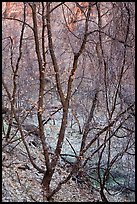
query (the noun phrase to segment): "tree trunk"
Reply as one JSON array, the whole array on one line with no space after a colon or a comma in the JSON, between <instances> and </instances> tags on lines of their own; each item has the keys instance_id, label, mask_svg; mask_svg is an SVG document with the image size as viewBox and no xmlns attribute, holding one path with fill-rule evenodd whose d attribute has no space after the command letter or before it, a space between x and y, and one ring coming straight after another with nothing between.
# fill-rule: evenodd
<instances>
[{"instance_id":1,"label":"tree trunk","mask_svg":"<svg viewBox=\"0 0 137 204\"><path fill-rule=\"evenodd\" d=\"M43 177L42 182L43 190L46 191L46 197L48 201L48 196L49 196L51 192L50 187L50 183L52 178L53 172L52 170L46 170L46 172Z\"/></svg>"},{"instance_id":2,"label":"tree trunk","mask_svg":"<svg viewBox=\"0 0 137 204\"><path fill-rule=\"evenodd\" d=\"M101 196L102 202L109 202L106 197L103 191L103 189L102 190L101 188L100 193Z\"/></svg>"}]
</instances>

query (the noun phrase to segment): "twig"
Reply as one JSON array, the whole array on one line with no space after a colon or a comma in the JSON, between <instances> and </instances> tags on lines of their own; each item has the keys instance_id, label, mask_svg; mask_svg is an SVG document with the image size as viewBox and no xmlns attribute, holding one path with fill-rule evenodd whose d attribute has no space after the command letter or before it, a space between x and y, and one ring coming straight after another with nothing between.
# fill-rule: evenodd
<instances>
[{"instance_id":1,"label":"twig","mask_svg":"<svg viewBox=\"0 0 137 204\"><path fill-rule=\"evenodd\" d=\"M19 175L17 171L15 171L17 175L17 178L20 184L20 186L22 186L21 181Z\"/></svg>"},{"instance_id":2,"label":"twig","mask_svg":"<svg viewBox=\"0 0 137 204\"><path fill-rule=\"evenodd\" d=\"M71 147L76 157L77 157L77 154L75 150L72 145L67 138L66 139Z\"/></svg>"}]
</instances>

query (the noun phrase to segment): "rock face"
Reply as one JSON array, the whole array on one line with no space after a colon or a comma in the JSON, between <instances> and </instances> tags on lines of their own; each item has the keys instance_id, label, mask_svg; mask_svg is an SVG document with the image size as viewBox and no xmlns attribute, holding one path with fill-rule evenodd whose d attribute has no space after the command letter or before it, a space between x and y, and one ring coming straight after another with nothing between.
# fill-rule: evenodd
<instances>
[{"instance_id":1,"label":"rock face","mask_svg":"<svg viewBox=\"0 0 137 204\"><path fill-rule=\"evenodd\" d=\"M13 18L20 17L22 16L23 12L23 2L3 2L2 5L2 14L4 18L9 17ZM27 6L27 15L30 14L31 14L31 8L30 10L29 6Z\"/></svg>"}]
</instances>

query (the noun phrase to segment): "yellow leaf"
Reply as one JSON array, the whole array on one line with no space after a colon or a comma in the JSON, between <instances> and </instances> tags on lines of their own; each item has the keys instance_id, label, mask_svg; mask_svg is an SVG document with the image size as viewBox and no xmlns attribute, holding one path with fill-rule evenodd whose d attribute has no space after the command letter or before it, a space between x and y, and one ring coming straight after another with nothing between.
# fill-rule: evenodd
<instances>
[{"instance_id":1,"label":"yellow leaf","mask_svg":"<svg viewBox=\"0 0 137 204\"><path fill-rule=\"evenodd\" d=\"M43 111L42 107L40 107L38 111L38 112L42 113Z\"/></svg>"},{"instance_id":2,"label":"yellow leaf","mask_svg":"<svg viewBox=\"0 0 137 204\"><path fill-rule=\"evenodd\" d=\"M73 75L72 74L71 79L74 79L76 77Z\"/></svg>"}]
</instances>

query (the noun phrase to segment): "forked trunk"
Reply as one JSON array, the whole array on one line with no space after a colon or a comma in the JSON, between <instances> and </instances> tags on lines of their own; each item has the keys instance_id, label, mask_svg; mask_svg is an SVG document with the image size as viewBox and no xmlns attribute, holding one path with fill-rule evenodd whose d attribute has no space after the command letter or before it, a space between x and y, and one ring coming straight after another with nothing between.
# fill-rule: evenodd
<instances>
[{"instance_id":1,"label":"forked trunk","mask_svg":"<svg viewBox=\"0 0 137 204\"><path fill-rule=\"evenodd\" d=\"M101 196L102 202L109 202L106 197L103 191L103 189L102 190L101 188L100 193Z\"/></svg>"},{"instance_id":2,"label":"forked trunk","mask_svg":"<svg viewBox=\"0 0 137 204\"><path fill-rule=\"evenodd\" d=\"M50 183L52 178L53 172L48 170L47 169L46 173L45 173L43 178L42 181L43 190L45 191L47 200L48 200L48 196L49 196L51 192L50 187Z\"/></svg>"}]
</instances>

